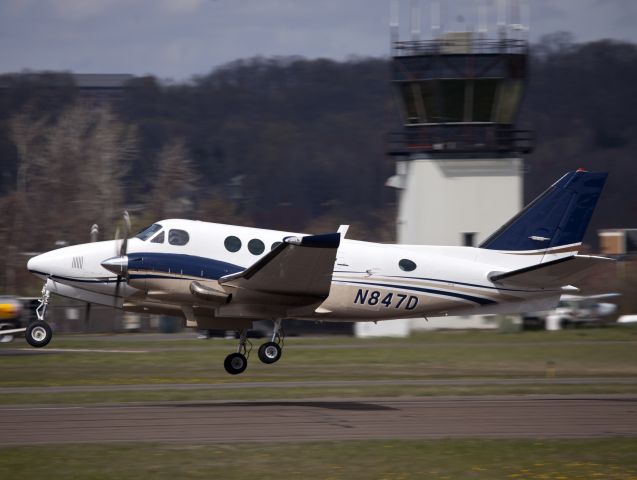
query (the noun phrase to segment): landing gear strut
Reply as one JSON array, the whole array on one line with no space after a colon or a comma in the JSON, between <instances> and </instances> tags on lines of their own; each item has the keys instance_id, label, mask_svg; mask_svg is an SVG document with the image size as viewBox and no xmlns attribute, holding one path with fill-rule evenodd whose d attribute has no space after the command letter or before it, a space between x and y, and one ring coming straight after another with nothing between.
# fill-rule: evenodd
<instances>
[{"instance_id":1,"label":"landing gear strut","mask_svg":"<svg viewBox=\"0 0 637 480\"><path fill-rule=\"evenodd\" d=\"M229 374L236 375L245 371L247 367L247 358L252 348L252 344L247 339L247 331L245 328L241 333L237 350L238 351L227 356L224 362L224 368Z\"/></svg>"},{"instance_id":2,"label":"landing gear strut","mask_svg":"<svg viewBox=\"0 0 637 480\"><path fill-rule=\"evenodd\" d=\"M30 324L25 331L25 337L27 341L31 346L40 348L46 346L50 341L52 337L52 330L48 324L44 319L50 296L50 293L45 284L42 289L42 294L39 300L39 304L36 310L36 315L38 320Z\"/></svg>"},{"instance_id":3,"label":"landing gear strut","mask_svg":"<svg viewBox=\"0 0 637 480\"><path fill-rule=\"evenodd\" d=\"M258 352L259 359L264 363L269 364L275 363L281 358L282 352L282 347L284 343L284 335L282 334L281 323L281 318L274 321L274 327L271 341L265 343L260 346Z\"/></svg>"}]
</instances>

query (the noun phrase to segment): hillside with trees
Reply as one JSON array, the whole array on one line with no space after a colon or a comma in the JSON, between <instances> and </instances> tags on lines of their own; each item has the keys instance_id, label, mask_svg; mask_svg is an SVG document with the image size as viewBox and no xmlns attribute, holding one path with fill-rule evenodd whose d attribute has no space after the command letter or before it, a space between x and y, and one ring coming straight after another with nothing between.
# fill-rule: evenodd
<instances>
[{"instance_id":1,"label":"hillside with trees","mask_svg":"<svg viewBox=\"0 0 637 480\"><path fill-rule=\"evenodd\" d=\"M3 253L7 271L0 279L2 291L19 289L25 280L23 252L48 250L58 242L84 242L93 223L100 224L102 238L112 238L122 208L131 208L136 227L163 217L180 217L320 233L334 229L341 223L351 223L354 238L391 242L394 238L395 192L383 185L394 172L394 161L385 154L387 132L401 128L400 114L389 81L388 62L384 59L354 59L344 62L290 58L238 60L183 84L164 84L152 76L133 79L115 103L86 102L68 74L8 75L0 79L0 207L5 216L0 224L0 239L7 247ZM632 193L637 166L632 158L637 150L637 122L633 117L637 100L637 45L607 41L575 44L565 33L547 37L532 49L531 76L518 125L536 131L536 150L526 157L525 195L527 202L565 171L580 167L611 172L608 185L589 231L592 242L597 228L636 226L637 201Z\"/></svg>"}]
</instances>

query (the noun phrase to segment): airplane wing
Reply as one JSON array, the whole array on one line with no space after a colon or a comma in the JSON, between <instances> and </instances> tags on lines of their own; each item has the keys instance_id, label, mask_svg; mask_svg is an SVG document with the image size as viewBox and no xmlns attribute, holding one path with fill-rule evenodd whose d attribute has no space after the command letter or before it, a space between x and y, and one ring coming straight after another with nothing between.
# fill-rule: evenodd
<instances>
[{"instance_id":1,"label":"airplane wing","mask_svg":"<svg viewBox=\"0 0 637 480\"><path fill-rule=\"evenodd\" d=\"M547 288L557 288L569 285L593 273L595 269L615 261L611 259L603 257L576 255L508 272L492 272L488 278L495 283L511 286L520 287Z\"/></svg>"},{"instance_id":2,"label":"airplane wing","mask_svg":"<svg viewBox=\"0 0 637 480\"><path fill-rule=\"evenodd\" d=\"M244 271L222 277L218 282L224 287L231 287L252 292L298 297L307 297L316 300L325 299L329 294L335 260L341 237L341 233L298 237L288 237L279 245Z\"/></svg>"}]
</instances>

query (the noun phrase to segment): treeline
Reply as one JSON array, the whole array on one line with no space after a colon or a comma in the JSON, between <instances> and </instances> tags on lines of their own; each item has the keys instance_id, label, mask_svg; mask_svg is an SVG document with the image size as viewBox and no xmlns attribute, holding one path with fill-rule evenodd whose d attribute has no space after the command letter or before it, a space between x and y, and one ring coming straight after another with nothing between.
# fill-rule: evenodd
<instances>
[{"instance_id":1,"label":"treeline","mask_svg":"<svg viewBox=\"0 0 637 480\"><path fill-rule=\"evenodd\" d=\"M585 239L596 246L597 229L637 227L637 196L634 191L637 186L637 45L607 40L582 44L573 43L569 34L553 34L532 50L530 83L520 116L520 125L534 130L538 141L535 150L527 159L528 172L525 176L525 197L529 202L546 187L547 183L569 170L581 167L590 170L609 171L610 175Z\"/></svg>"},{"instance_id":2,"label":"treeline","mask_svg":"<svg viewBox=\"0 0 637 480\"><path fill-rule=\"evenodd\" d=\"M113 104L84 97L67 74L3 76L0 94L0 207L4 213L0 228L0 240L7 246L5 264L17 268L24 263L19 252L45 250L60 241L71 243L86 241L91 223L100 223L102 238L111 238L122 208L130 208L137 227L157 219L173 216L312 232L332 231L341 223L351 223L353 237L391 242L395 228L395 192L383 185L394 172L394 161L385 155L385 134L402 127L385 59L360 59L342 62L293 58L236 61L183 84L163 84L153 76L134 79ZM528 201L568 169L610 170L611 177L590 231L604 227L634 226L637 215L637 201L632 193L635 183L636 121L637 47L632 44L605 41L576 45L564 34L550 36L534 47L531 62L531 77L518 124L536 131L537 147L527 158L525 193ZM8 273L2 284L5 290L22 282Z\"/></svg>"}]
</instances>

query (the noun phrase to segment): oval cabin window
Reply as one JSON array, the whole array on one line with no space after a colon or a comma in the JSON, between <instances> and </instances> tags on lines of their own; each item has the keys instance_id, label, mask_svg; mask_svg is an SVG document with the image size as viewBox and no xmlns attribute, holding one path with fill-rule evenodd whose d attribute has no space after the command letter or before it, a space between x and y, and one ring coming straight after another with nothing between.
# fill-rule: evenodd
<instances>
[{"instance_id":1,"label":"oval cabin window","mask_svg":"<svg viewBox=\"0 0 637 480\"><path fill-rule=\"evenodd\" d=\"M399 262L399 266L401 270L409 272L415 270L417 267L416 263L411 260L407 259L401 259Z\"/></svg>"},{"instance_id":2,"label":"oval cabin window","mask_svg":"<svg viewBox=\"0 0 637 480\"><path fill-rule=\"evenodd\" d=\"M259 255L263 253L265 249L265 245L261 240L257 239L253 239L249 241L248 246L248 250L254 255Z\"/></svg>"},{"instance_id":3,"label":"oval cabin window","mask_svg":"<svg viewBox=\"0 0 637 480\"><path fill-rule=\"evenodd\" d=\"M231 252L236 252L240 250L242 245L241 241L238 237L234 236L229 236L224 240L224 245L227 250Z\"/></svg>"}]
</instances>

